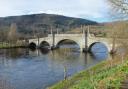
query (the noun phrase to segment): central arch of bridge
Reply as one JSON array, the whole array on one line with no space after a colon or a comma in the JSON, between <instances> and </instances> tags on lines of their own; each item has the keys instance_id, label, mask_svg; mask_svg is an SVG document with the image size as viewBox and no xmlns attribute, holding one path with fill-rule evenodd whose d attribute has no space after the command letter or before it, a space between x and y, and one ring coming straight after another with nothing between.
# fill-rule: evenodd
<instances>
[{"instance_id":1,"label":"central arch of bridge","mask_svg":"<svg viewBox=\"0 0 128 89\"><path fill-rule=\"evenodd\" d=\"M50 44L46 41L43 41L41 42L39 47L42 48L50 48Z\"/></svg>"},{"instance_id":2,"label":"central arch of bridge","mask_svg":"<svg viewBox=\"0 0 128 89\"><path fill-rule=\"evenodd\" d=\"M65 39L58 41L58 43L56 45L56 47L60 47L61 45L65 45L63 44L70 46L68 45L74 45L75 48L77 45L77 48L80 48L80 46L76 41L69 39ZM67 47L69 48L71 47Z\"/></svg>"},{"instance_id":3,"label":"central arch of bridge","mask_svg":"<svg viewBox=\"0 0 128 89\"><path fill-rule=\"evenodd\" d=\"M37 47L36 43L32 42L29 44L29 48L36 48Z\"/></svg>"}]
</instances>

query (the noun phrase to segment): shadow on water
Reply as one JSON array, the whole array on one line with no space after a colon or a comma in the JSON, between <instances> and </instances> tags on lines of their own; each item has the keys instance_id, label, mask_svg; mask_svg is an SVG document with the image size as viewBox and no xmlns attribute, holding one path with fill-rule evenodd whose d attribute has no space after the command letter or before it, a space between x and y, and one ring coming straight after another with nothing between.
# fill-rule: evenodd
<instances>
[{"instance_id":1,"label":"shadow on water","mask_svg":"<svg viewBox=\"0 0 128 89\"><path fill-rule=\"evenodd\" d=\"M47 54L51 51L47 48L41 48L40 51L42 54Z\"/></svg>"},{"instance_id":2,"label":"shadow on water","mask_svg":"<svg viewBox=\"0 0 128 89\"><path fill-rule=\"evenodd\" d=\"M64 70L66 67L66 75L67 77L71 76L76 73L80 71L88 68L106 59L108 55L102 53L90 54L81 53L78 46L73 44L67 45L67 44L65 45L61 45L60 48L55 50L51 51L47 49L34 50L26 49L12 49L0 50L0 76L7 78L7 79L15 88L16 89L46 89L46 87L50 86L64 79Z\"/></svg>"},{"instance_id":3,"label":"shadow on water","mask_svg":"<svg viewBox=\"0 0 128 89\"><path fill-rule=\"evenodd\" d=\"M36 51L36 48L29 48L30 51Z\"/></svg>"}]
</instances>

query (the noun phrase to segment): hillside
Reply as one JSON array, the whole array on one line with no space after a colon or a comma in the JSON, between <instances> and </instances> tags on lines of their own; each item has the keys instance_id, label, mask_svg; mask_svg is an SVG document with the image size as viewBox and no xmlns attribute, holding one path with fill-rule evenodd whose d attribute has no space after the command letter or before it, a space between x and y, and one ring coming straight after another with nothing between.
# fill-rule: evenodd
<instances>
[{"instance_id":1,"label":"hillside","mask_svg":"<svg viewBox=\"0 0 128 89\"><path fill-rule=\"evenodd\" d=\"M32 35L34 33L49 33L51 28L51 27L55 30L57 27L59 31L64 32L72 28L79 27L82 25L93 25L98 23L96 22L84 19L78 18L68 17L59 15L47 14L31 14L33 15L28 15L16 16L12 16L8 17L0 18L0 32L1 30L10 29L10 25L13 23L16 23L18 32L22 34L27 34Z\"/></svg>"}]
</instances>

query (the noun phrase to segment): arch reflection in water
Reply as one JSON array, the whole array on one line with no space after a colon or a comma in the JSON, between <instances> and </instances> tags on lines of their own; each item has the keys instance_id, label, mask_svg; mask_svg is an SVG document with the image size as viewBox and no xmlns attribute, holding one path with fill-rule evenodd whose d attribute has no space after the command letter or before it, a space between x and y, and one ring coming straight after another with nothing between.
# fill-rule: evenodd
<instances>
[{"instance_id":1,"label":"arch reflection in water","mask_svg":"<svg viewBox=\"0 0 128 89\"><path fill-rule=\"evenodd\" d=\"M42 54L47 54L51 51L47 48L41 48L40 51Z\"/></svg>"}]
</instances>

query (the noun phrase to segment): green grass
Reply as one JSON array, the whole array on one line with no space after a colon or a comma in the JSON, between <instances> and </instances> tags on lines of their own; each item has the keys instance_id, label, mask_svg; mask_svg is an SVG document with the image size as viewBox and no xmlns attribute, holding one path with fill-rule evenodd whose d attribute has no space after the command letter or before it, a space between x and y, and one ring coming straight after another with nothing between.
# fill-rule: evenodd
<instances>
[{"instance_id":1,"label":"green grass","mask_svg":"<svg viewBox=\"0 0 128 89\"><path fill-rule=\"evenodd\" d=\"M21 46L17 44L8 43L2 42L4 43L0 43L0 48L9 48Z\"/></svg>"},{"instance_id":2,"label":"green grass","mask_svg":"<svg viewBox=\"0 0 128 89\"><path fill-rule=\"evenodd\" d=\"M128 76L128 60L124 60L122 61L121 59L117 59L115 60L108 60L101 63L87 70L81 72L66 80L64 80L48 88L49 89L119 89L119 88L121 84L121 80L122 82L125 78L127 74Z\"/></svg>"},{"instance_id":3,"label":"green grass","mask_svg":"<svg viewBox=\"0 0 128 89\"><path fill-rule=\"evenodd\" d=\"M0 43L0 48L9 47L10 45L6 43Z\"/></svg>"}]
</instances>

